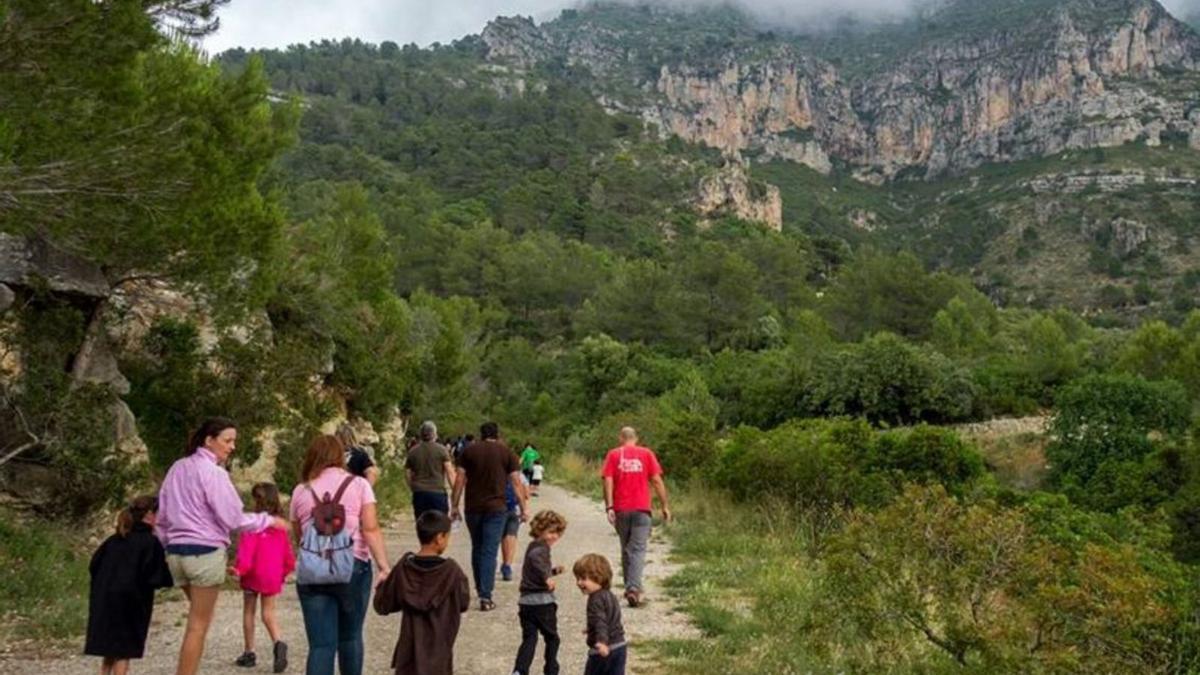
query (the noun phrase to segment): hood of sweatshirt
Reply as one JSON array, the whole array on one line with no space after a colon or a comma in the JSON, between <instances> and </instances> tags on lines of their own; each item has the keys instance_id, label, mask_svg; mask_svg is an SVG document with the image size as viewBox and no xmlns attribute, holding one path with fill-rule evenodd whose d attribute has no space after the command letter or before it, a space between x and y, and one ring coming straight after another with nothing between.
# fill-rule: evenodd
<instances>
[{"instance_id":1,"label":"hood of sweatshirt","mask_svg":"<svg viewBox=\"0 0 1200 675\"><path fill-rule=\"evenodd\" d=\"M405 605L417 611L427 612L436 609L442 604L450 600L454 587L458 580L458 568L449 559L443 558L435 565L427 567L416 562L416 556L411 552L405 554L392 574L400 574L400 591Z\"/></svg>"}]
</instances>

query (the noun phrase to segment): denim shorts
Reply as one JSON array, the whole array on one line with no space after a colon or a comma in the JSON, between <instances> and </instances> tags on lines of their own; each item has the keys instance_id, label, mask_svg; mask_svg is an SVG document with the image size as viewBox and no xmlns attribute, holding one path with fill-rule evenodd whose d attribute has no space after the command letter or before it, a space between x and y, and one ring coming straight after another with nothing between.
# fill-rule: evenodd
<instances>
[{"instance_id":1,"label":"denim shorts","mask_svg":"<svg viewBox=\"0 0 1200 675\"><path fill-rule=\"evenodd\" d=\"M504 537L514 537L518 536L520 526L521 522L519 513L514 511L509 511L506 518L504 530Z\"/></svg>"}]
</instances>

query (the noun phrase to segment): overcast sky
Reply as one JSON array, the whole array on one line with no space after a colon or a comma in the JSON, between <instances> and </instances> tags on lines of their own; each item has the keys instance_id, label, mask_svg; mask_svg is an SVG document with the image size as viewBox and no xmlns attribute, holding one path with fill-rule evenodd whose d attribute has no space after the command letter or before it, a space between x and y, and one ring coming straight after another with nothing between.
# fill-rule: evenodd
<instances>
[{"instance_id":1,"label":"overcast sky","mask_svg":"<svg viewBox=\"0 0 1200 675\"><path fill-rule=\"evenodd\" d=\"M328 38L357 37L369 42L393 41L400 44L415 43L424 46L434 42L449 42L468 34L479 32L489 20L499 15L530 15L539 20L551 18L562 8L577 5L576 0L235 0L221 12L221 30L205 41L205 49L215 54L232 47L278 47ZM820 13L834 8L844 10L850 9L869 14L903 5L910 0L734 0L755 10L768 21L781 16L795 17L800 13ZM1200 0L1169 0L1163 3L1176 13L1185 7L1200 8ZM716 0L666 0L676 5Z\"/></svg>"}]
</instances>

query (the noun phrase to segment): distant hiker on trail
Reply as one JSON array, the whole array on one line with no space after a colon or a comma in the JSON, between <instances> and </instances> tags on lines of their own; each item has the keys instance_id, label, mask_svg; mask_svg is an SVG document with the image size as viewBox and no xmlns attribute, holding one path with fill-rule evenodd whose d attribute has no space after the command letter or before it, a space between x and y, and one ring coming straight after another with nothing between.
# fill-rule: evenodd
<instances>
[{"instance_id":1,"label":"distant hiker on trail","mask_svg":"<svg viewBox=\"0 0 1200 675\"><path fill-rule=\"evenodd\" d=\"M520 456L521 468L527 480L531 485L533 480L533 469L534 465L541 457L539 451L530 443L525 444Z\"/></svg>"},{"instance_id":2,"label":"distant hiker on trail","mask_svg":"<svg viewBox=\"0 0 1200 675\"><path fill-rule=\"evenodd\" d=\"M594 553L585 555L574 564L573 569L577 587L588 596L586 614L587 619L586 638L589 649L584 675L624 675L628 650L622 623L620 603L610 589L613 574L611 566L605 557Z\"/></svg>"},{"instance_id":3,"label":"distant hiker on trail","mask_svg":"<svg viewBox=\"0 0 1200 675\"><path fill-rule=\"evenodd\" d=\"M449 545L452 523L447 515L439 511L427 511L417 519L416 526L420 547L418 553L407 552L375 592L374 609L380 615L402 612L400 635L394 650L391 665L398 675L450 675L453 671L453 648L460 628L461 614L469 609L470 589L467 577L456 562L442 556Z\"/></svg>"},{"instance_id":4,"label":"distant hiker on trail","mask_svg":"<svg viewBox=\"0 0 1200 675\"><path fill-rule=\"evenodd\" d=\"M644 601L643 580L646 553L652 525L650 483L658 496L663 520L670 523L671 517L662 469L655 454L649 449L637 445L637 433L632 427L624 427L620 432L620 446L609 451L602 469L607 518L618 532L621 548L621 560L626 600L631 607L636 607Z\"/></svg>"},{"instance_id":5,"label":"distant hiker on trail","mask_svg":"<svg viewBox=\"0 0 1200 675\"><path fill-rule=\"evenodd\" d=\"M159 500L153 496L143 496L135 499L119 516L115 534L106 539L92 556L89 566L90 579L89 608L84 654L103 657L100 675L124 675L129 672L130 660L142 658L153 611L155 590L174 585L167 565L165 551L153 532Z\"/></svg>"},{"instance_id":6,"label":"distant hiker on trail","mask_svg":"<svg viewBox=\"0 0 1200 675\"><path fill-rule=\"evenodd\" d=\"M226 578L226 553L232 532L259 532L272 526L286 530L287 521L264 513L244 513L242 500L223 465L236 449L237 428L233 421L223 418L212 418L205 421L190 437L186 456L176 461L169 470L160 489L157 532L166 549L168 565L176 585L182 589L189 601L189 612L177 668L177 675L194 675L198 670L221 586Z\"/></svg>"},{"instance_id":7,"label":"distant hiker on trail","mask_svg":"<svg viewBox=\"0 0 1200 675\"><path fill-rule=\"evenodd\" d=\"M377 483L379 470L365 448L360 445L353 427L348 423L344 423L337 428L336 436L345 448L345 467L351 474L365 478L372 487Z\"/></svg>"},{"instance_id":8,"label":"distant hiker on trail","mask_svg":"<svg viewBox=\"0 0 1200 675\"><path fill-rule=\"evenodd\" d=\"M501 545L501 578L505 581L512 581L512 564L514 560L517 546L517 539L521 522L520 501L511 482L505 484L505 497L507 513ZM526 492L526 500L528 500L528 492Z\"/></svg>"},{"instance_id":9,"label":"distant hiker on trail","mask_svg":"<svg viewBox=\"0 0 1200 675\"><path fill-rule=\"evenodd\" d=\"M389 565L376 510L376 498L370 483L346 471L344 446L335 436L321 435L312 441L303 460L299 484L293 490L290 515L295 534L301 545L297 569L297 587L308 643L307 672L311 675L334 673L335 658L341 675L361 675L364 661L363 626L372 588L372 569L369 561L373 558L381 578L388 574Z\"/></svg>"},{"instance_id":10,"label":"distant hiker on trail","mask_svg":"<svg viewBox=\"0 0 1200 675\"><path fill-rule=\"evenodd\" d=\"M543 673L547 675L557 675L559 668L557 657L560 641L557 626L557 604L555 596L556 583L553 577L562 573L564 568L552 565L551 548L559 541L567 526L566 518L555 512L547 510L537 513L530 522L530 534L533 540L528 547L523 561L518 614L522 630L522 639L517 655L512 675L529 675L536 650L539 632L545 642L544 658L545 662Z\"/></svg>"},{"instance_id":11,"label":"distant hiker on trail","mask_svg":"<svg viewBox=\"0 0 1200 675\"><path fill-rule=\"evenodd\" d=\"M231 575L239 577L243 595L243 624L244 652L234 661L237 666L252 668L257 665L255 646L255 617L257 606L261 605L262 621L272 641L273 673L283 673L287 666L287 644L283 641L276 615L276 597L281 593L285 579L295 569L295 559L287 532L275 527L261 532L244 534L239 539L235 564L229 570ZM278 488L272 483L257 483L251 491L255 512L278 516L283 514Z\"/></svg>"},{"instance_id":12,"label":"distant hiker on trail","mask_svg":"<svg viewBox=\"0 0 1200 675\"><path fill-rule=\"evenodd\" d=\"M437 426L431 421L426 421L421 425L419 433L421 441L408 452L405 462L406 475L412 494L412 501L414 520L427 510L434 510L448 514L450 510L447 489L453 487L455 479L455 470L450 450L437 442Z\"/></svg>"},{"instance_id":13,"label":"distant hiker on trail","mask_svg":"<svg viewBox=\"0 0 1200 675\"><path fill-rule=\"evenodd\" d=\"M531 490L532 496L537 496L540 489L540 485L543 481L545 468L540 459L536 459L532 469Z\"/></svg>"},{"instance_id":14,"label":"distant hiker on trail","mask_svg":"<svg viewBox=\"0 0 1200 675\"><path fill-rule=\"evenodd\" d=\"M481 425L481 440L471 444L463 451L453 493L453 518L461 518L460 505L465 492L465 517L472 544L472 572L482 611L489 611L495 608L492 597L495 581L497 556L504 530L507 514L505 499L505 482L511 483L520 503L522 521L528 517L528 503L520 479L519 463L515 455L499 439L499 428L493 421Z\"/></svg>"}]
</instances>

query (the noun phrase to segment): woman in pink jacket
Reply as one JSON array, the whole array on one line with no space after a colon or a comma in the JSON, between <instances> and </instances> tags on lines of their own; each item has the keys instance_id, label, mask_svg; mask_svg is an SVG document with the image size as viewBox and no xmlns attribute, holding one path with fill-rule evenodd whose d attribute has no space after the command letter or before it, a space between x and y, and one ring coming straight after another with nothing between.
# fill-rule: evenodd
<instances>
[{"instance_id":1,"label":"woman in pink jacket","mask_svg":"<svg viewBox=\"0 0 1200 675\"><path fill-rule=\"evenodd\" d=\"M243 616L244 652L234 663L240 667L254 667L258 664L255 649L255 617L257 606L261 603L263 623L272 641L273 673L283 673L287 666L287 644L283 642L275 611L275 597L280 594L285 580L295 567L295 559L287 532L271 528L260 532L243 534L239 540L236 564L229 569L231 574L239 577L244 594ZM282 510L278 488L272 483L258 483L251 490L255 512L281 516Z\"/></svg>"}]
</instances>

